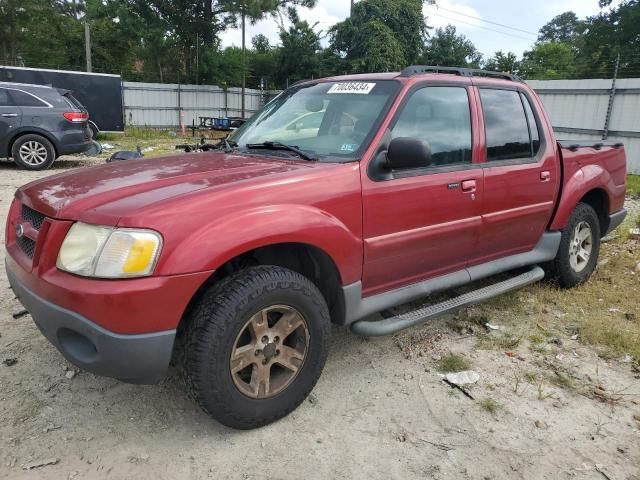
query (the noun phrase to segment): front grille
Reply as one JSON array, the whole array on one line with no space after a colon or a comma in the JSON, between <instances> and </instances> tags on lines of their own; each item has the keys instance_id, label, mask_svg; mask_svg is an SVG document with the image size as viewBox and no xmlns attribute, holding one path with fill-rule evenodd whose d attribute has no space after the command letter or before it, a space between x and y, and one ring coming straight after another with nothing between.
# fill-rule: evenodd
<instances>
[{"instance_id":1,"label":"front grille","mask_svg":"<svg viewBox=\"0 0 640 480\"><path fill-rule=\"evenodd\" d=\"M27 222L31 224L36 231L40 230L46 217L42 214L25 205L22 205L20 222ZM16 238L16 243L28 258L33 259L36 248L36 242L30 238L23 236Z\"/></svg>"},{"instance_id":2,"label":"front grille","mask_svg":"<svg viewBox=\"0 0 640 480\"><path fill-rule=\"evenodd\" d=\"M42 224L45 219L45 215L42 214L34 210L27 206L22 205L22 210L21 217L22 215L22 220L30 222L35 230L40 230Z\"/></svg>"},{"instance_id":3,"label":"front grille","mask_svg":"<svg viewBox=\"0 0 640 480\"><path fill-rule=\"evenodd\" d=\"M31 259L33 259L36 243L32 240L26 237L20 237L16 239L16 243L25 254Z\"/></svg>"}]
</instances>

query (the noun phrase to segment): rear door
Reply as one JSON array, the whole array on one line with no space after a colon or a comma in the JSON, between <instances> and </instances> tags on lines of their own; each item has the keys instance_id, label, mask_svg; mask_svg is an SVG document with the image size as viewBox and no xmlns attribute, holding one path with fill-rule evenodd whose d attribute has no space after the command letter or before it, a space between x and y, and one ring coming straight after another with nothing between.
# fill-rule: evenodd
<instances>
[{"instance_id":1,"label":"rear door","mask_svg":"<svg viewBox=\"0 0 640 480\"><path fill-rule=\"evenodd\" d=\"M432 151L432 164L425 168L393 172L390 178L375 180L369 176L366 168L362 168L364 245L363 288L365 296L396 288L450 272L464 269L477 241L481 224L482 174L481 164L474 163L474 137L477 132L478 119L475 102L470 103L470 88L463 84L442 86L432 85L421 85L408 94L390 127L393 138L408 137L429 141Z\"/></svg>"},{"instance_id":2,"label":"rear door","mask_svg":"<svg viewBox=\"0 0 640 480\"><path fill-rule=\"evenodd\" d=\"M483 226L478 247L474 253L473 265L506 256L532 250L541 238L552 216L560 181L560 173L555 145L545 137L544 123L532 106L538 104L525 90L488 87L478 87L485 128L486 160L484 175L484 199L482 209Z\"/></svg>"},{"instance_id":3,"label":"rear door","mask_svg":"<svg viewBox=\"0 0 640 480\"><path fill-rule=\"evenodd\" d=\"M14 130L20 126L22 114L20 108L14 104L6 88L0 87L0 157L10 156L10 152L8 152L8 142Z\"/></svg>"}]
</instances>

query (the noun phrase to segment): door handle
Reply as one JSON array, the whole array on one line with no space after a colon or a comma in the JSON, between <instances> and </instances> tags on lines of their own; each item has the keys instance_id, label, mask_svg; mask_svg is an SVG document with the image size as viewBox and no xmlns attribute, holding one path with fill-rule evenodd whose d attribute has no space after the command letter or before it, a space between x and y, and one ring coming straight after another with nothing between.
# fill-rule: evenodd
<instances>
[{"instance_id":1,"label":"door handle","mask_svg":"<svg viewBox=\"0 0 640 480\"><path fill-rule=\"evenodd\" d=\"M551 172L549 171L542 171L540 174L540 180L543 182L547 182L551 180Z\"/></svg>"},{"instance_id":2,"label":"door handle","mask_svg":"<svg viewBox=\"0 0 640 480\"><path fill-rule=\"evenodd\" d=\"M17 114L13 113L5 113L7 114L3 114L0 116L7 118L13 118L18 116Z\"/></svg>"},{"instance_id":3,"label":"door handle","mask_svg":"<svg viewBox=\"0 0 640 480\"><path fill-rule=\"evenodd\" d=\"M462 182L461 187L462 191L464 192L471 193L475 192L477 188L477 184L476 180L467 180Z\"/></svg>"}]
</instances>

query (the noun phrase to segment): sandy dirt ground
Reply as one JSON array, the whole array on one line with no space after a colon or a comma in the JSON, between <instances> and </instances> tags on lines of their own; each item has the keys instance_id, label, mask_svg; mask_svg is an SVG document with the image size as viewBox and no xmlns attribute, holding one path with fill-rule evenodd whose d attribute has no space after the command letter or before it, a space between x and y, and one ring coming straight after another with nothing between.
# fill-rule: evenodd
<instances>
[{"instance_id":1,"label":"sandy dirt ground","mask_svg":"<svg viewBox=\"0 0 640 480\"><path fill-rule=\"evenodd\" d=\"M211 420L185 396L178 371L173 371L159 386L134 386L75 370L41 335L28 315L14 320L11 315L22 308L11 292L3 269L0 273L0 376L0 478L23 479L210 479L527 479L640 480L640 419L640 374L629 361L602 358L567 334L536 351L522 344L509 348L478 349L478 328L451 329L452 315L395 336L372 340L357 337L345 329L335 328L329 362L312 396L291 416L260 430L245 432L232 431ZM70 168L84 168L97 160L56 162L53 169L43 173L20 172L10 163L0 163L0 217L4 220L15 189L26 182ZM444 383L437 366L442 357L452 352L466 358L482 378L468 390L473 400ZM535 380L557 368L570 373L575 382L602 384L608 394L600 396ZM529 314L526 308L503 312L500 322L517 322ZM516 293L516 301L525 304L533 299L527 289Z\"/></svg>"}]
</instances>

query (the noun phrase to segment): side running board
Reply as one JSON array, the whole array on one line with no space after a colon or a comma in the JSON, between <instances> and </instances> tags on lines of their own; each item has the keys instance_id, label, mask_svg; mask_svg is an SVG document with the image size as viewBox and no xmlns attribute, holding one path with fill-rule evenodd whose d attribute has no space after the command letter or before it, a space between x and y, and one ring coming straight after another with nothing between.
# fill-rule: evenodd
<instances>
[{"instance_id":1,"label":"side running board","mask_svg":"<svg viewBox=\"0 0 640 480\"><path fill-rule=\"evenodd\" d=\"M522 274L492 285L472 291L440 303L428 306L390 318L377 321L357 321L351 325L351 330L357 334L371 337L389 335L422 323L462 307L474 305L516 289L538 282L544 278L544 270L537 266Z\"/></svg>"}]
</instances>

